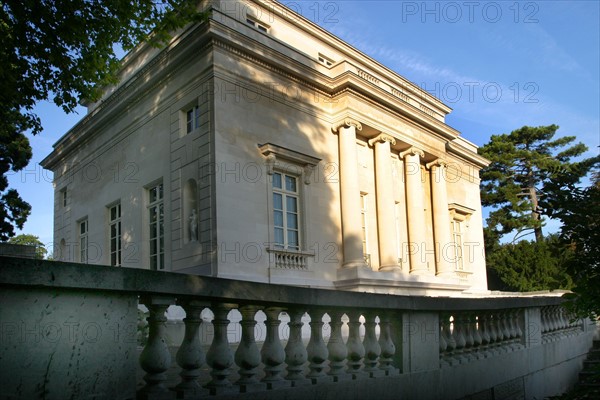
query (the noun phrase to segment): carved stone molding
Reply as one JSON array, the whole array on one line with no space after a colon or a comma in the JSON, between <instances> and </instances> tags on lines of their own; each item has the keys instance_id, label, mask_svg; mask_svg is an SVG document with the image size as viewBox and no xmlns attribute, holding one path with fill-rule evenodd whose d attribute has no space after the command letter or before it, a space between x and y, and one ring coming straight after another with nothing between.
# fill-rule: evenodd
<instances>
[{"instance_id":1,"label":"carved stone molding","mask_svg":"<svg viewBox=\"0 0 600 400\"><path fill-rule=\"evenodd\" d=\"M435 160L426 164L425 165L426 169L431 169L431 167L436 166L440 166L438 167L444 168L447 166L447 162L444 160L439 158Z\"/></svg>"},{"instance_id":2,"label":"carved stone molding","mask_svg":"<svg viewBox=\"0 0 600 400\"><path fill-rule=\"evenodd\" d=\"M345 118L344 120L336 123L332 125L332 130L335 134L336 133L338 132L340 128L344 127L345 128L349 128L350 126L354 126L357 130L361 131L362 130L362 126L360 122L351 118Z\"/></svg>"},{"instance_id":3,"label":"carved stone molding","mask_svg":"<svg viewBox=\"0 0 600 400\"><path fill-rule=\"evenodd\" d=\"M419 155L419 157L423 158L424 156L424 152L421 150L415 147L410 147L410 148L400 153L399 152L399 157L402 158L403 158L407 155Z\"/></svg>"},{"instance_id":4,"label":"carved stone molding","mask_svg":"<svg viewBox=\"0 0 600 400\"><path fill-rule=\"evenodd\" d=\"M373 146L375 143L380 142L389 142L391 146L396 144L396 142L395 138L390 135L383 133L382 133L377 136L373 138L368 141L369 146Z\"/></svg>"}]
</instances>

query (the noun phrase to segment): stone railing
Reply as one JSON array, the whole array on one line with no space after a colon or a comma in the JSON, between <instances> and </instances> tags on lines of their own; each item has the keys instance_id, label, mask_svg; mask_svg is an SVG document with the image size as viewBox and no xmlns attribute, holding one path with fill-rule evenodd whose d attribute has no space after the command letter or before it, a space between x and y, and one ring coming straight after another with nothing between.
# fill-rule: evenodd
<instances>
[{"instance_id":1,"label":"stone railing","mask_svg":"<svg viewBox=\"0 0 600 400\"><path fill-rule=\"evenodd\" d=\"M588 322L570 323L558 297L439 298L360 293L274 285L179 274L0 257L1 374L12 378L0 380L0 392L7 398L76 398L82 394L98 399L161 398L313 398L342 396L349 399L380 398L456 399L483 393L496 397L517 387L521 398L541 398L564 391L574 382L594 334ZM176 350L167 346L167 308L179 304L185 312L185 333ZM148 307L148 337L139 357L134 335L139 303ZM212 325L212 335L200 335L203 323ZM232 337L232 326L241 328L239 337ZM136 378L137 362L143 371L143 379ZM206 309L211 310L212 322L205 321Z\"/></svg>"},{"instance_id":2,"label":"stone railing","mask_svg":"<svg viewBox=\"0 0 600 400\"><path fill-rule=\"evenodd\" d=\"M276 268L297 270L308 270L308 257L314 257L314 254L305 252L291 251L275 249L269 249L268 251L274 259L274 263Z\"/></svg>"}]
</instances>

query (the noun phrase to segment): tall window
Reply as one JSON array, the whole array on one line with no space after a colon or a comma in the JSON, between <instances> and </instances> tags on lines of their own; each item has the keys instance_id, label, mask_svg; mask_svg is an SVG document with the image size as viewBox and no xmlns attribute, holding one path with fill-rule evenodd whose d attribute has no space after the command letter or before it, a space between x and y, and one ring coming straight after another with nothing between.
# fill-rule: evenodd
<instances>
[{"instance_id":1,"label":"tall window","mask_svg":"<svg viewBox=\"0 0 600 400\"><path fill-rule=\"evenodd\" d=\"M452 222L452 232L454 248L454 256L455 266L456 270L463 270L464 268L463 251L462 222L455 219Z\"/></svg>"},{"instance_id":2,"label":"tall window","mask_svg":"<svg viewBox=\"0 0 600 400\"><path fill-rule=\"evenodd\" d=\"M110 254L110 264L113 266L121 266L121 204L117 204L109 208L109 220Z\"/></svg>"},{"instance_id":3,"label":"tall window","mask_svg":"<svg viewBox=\"0 0 600 400\"><path fill-rule=\"evenodd\" d=\"M198 105L196 105L186 111L186 133L189 133L188 134L192 132L196 129L200 127L200 110Z\"/></svg>"},{"instance_id":4,"label":"tall window","mask_svg":"<svg viewBox=\"0 0 600 400\"><path fill-rule=\"evenodd\" d=\"M361 193L361 211L360 209L361 217L361 229L362 241L363 253L365 261L369 266L371 261L370 258L368 243L368 232L367 228L368 224L368 210L367 193Z\"/></svg>"},{"instance_id":5,"label":"tall window","mask_svg":"<svg viewBox=\"0 0 600 400\"><path fill-rule=\"evenodd\" d=\"M60 194L63 208L67 206L67 201L68 197L67 196L67 186L60 191Z\"/></svg>"},{"instance_id":6,"label":"tall window","mask_svg":"<svg viewBox=\"0 0 600 400\"><path fill-rule=\"evenodd\" d=\"M300 218L298 183L297 177L277 172L273 172L273 200L274 234L274 245L278 248L293 250L300 250L300 228L299 224Z\"/></svg>"},{"instance_id":7,"label":"tall window","mask_svg":"<svg viewBox=\"0 0 600 400\"><path fill-rule=\"evenodd\" d=\"M394 218L395 216L395 227L397 243L396 242L397 254L398 264L401 265L402 263L402 252L401 233L400 229L401 225L400 217L401 209L400 210L401 205L399 202L395 202L395 207L394 209L395 213Z\"/></svg>"},{"instance_id":8,"label":"tall window","mask_svg":"<svg viewBox=\"0 0 600 400\"><path fill-rule=\"evenodd\" d=\"M88 263L88 221L89 220L85 219L79 222L79 233L80 255L80 263Z\"/></svg>"},{"instance_id":9,"label":"tall window","mask_svg":"<svg viewBox=\"0 0 600 400\"><path fill-rule=\"evenodd\" d=\"M163 184L161 183L149 189L149 203L148 207L149 217L150 256L150 268L153 270L164 270L164 216L163 193Z\"/></svg>"}]
</instances>

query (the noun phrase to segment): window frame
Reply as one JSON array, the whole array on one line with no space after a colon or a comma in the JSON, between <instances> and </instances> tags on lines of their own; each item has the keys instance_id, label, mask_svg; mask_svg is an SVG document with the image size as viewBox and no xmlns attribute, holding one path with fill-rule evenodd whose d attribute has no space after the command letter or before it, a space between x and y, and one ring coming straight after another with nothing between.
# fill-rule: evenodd
<instances>
[{"instance_id":1,"label":"window frame","mask_svg":"<svg viewBox=\"0 0 600 400\"><path fill-rule=\"evenodd\" d=\"M122 207L120 202L118 202L108 207L108 234L109 244L108 248L109 262L110 266L122 266L122 225L121 221L122 213ZM113 209L116 209L115 215L117 216L113 217ZM113 233L113 226L114 228L114 236Z\"/></svg>"},{"instance_id":2,"label":"window frame","mask_svg":"<svg viewBox=\"0 0 600 400\"><path fill-rule=\"evenodd\" d=\"M465 236L469 227L470 218L476 210L456 203L451 203L448 207L450 215L452 242L454 249L454 266L456 272L468 272L464 260L464 250Z\"/></svg>"},{"instance_id":3,"label":"window frame","mask_svg":"<svg viewBox=\"0 0 600 400\"><path fill-rule=\"evenodd\" d=\"M303 202L301 190L300 179L298 175L279 170L274 170L272 177L271 191L272 193L272 207L271 207L273 222L272 230L273 236L272 245L273 249L288 251L301 251L304 247L303 230ZM296 232L296 242L295 246L291 244L290 235L291 232ZM281 208L276 208L275 196L281 196ZM295 199L295 210L291 210L287 199ZM282 230L283 239L283 243L278 241L276 231ZM281 212L281 226L277 225L275 214ZM294 190L288 189L288 178L294 182ZM295 217L295 228L290 226L289 216ZM280 184L278 188L275 182L278 175Z\"/></svg>"},{"instance_id":4,"label":"window frame","mask_svg":"<svg viewBox=\"0 0 600 400\"><path fill-rule=\"evenodd\" d=\"M261 32L268 34L270 31L270 26L264 23L249 15L247 15L245 21L246 24Z\"/></svg>"},{"instance_id":5,"label":"window frame","mask_svg":"<svg viewBox=\"0 0 600 400\"><path fill-rule=\"evenodd\" d=\"M164 191L164 186L163 182L157 182L146 187L148 199L147 206L148 226L147 224L149 249L148 253L150 269L158 271L165 270L165 226ZM153 190L156 190L156 195L153 199ZM153 244L157 252L153 252Z\"/></svg>"},{"instance_id":6,"label":"window frame","mask_svg":"<svg viewBox=\"0 0 600 400\"><path fill-rule=\"evenodd\" d=\"M313 171L321 159L270 143L258 144L259 152L265 157L265 161L268 179L267 184L268 222L269 231L268 236L269 250L279 252L302 253L307 253L309 233L309 226L307 222L309 219L309 208L305 202L308 197L309 187ZM295 177L296 181L297 199L297 207L298 213L297 217L298 233L298 249L291 249L287 248L287 232L283 231L285 236L283 250L279 246L275 246L275 233L274 194L273 180L276 173Z\"/></svg>"},{"instance_id":7,"label":"window frame","mask_svg":"<svg viewBox=\"0 0 600 400\"><path fill-rule=\"evenodd\" d=\"M369 251L369 231L368 226L369 222L368 205L368 193L362 191L360 194L361 209L360 209L362 244L363 256L366 263L370 266L371 264L371 255Z\"/></svg>"},{"instance_id":8,"label":"window frame","mask_svg":"<svg viewBox=\"0 0 600 400\"><path fill-rule=\"evenodd\" d=\"M79 252L79 259L80 263L89 264L89 221L87 217L85 217L78 221Z\"/></svg>"},{"instance_id":9,"label":"window frame","mask_svg":"<svg viewBox=\"0 0 600 400\"><path fill-rule=\"evenodd\" d=\"M185 135L190 134L199 129L201 125L201 112L199 104L194 104L185 108L183 112L184 118Z\"/></svg>"}]
</instances>

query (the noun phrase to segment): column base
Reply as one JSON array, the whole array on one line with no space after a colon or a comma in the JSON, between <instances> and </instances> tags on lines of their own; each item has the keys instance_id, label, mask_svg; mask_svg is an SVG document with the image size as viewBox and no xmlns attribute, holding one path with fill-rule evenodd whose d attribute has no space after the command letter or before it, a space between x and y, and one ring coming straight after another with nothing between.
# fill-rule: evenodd
<instances>
[{"instance_id":1,"label":"column base","mask_svg":"<svg viewBox=\"0 0 600 400\"><path fill-rule=\"evenodd\" d=\"M344 269L361 268L368 269L370 270L369 266L365 263L364 259L360 258L362 259L354 260L343 263L342 268Z\"/></svg>"},{"instance_id":2,"label":"column base","mask_svg":"<svg viewBox=\"0 0 600 400\"><path fill-rule=\"evenodd\" d=\"M384 272L393 272L402 273L402 268L397 264L391 264L389 265L384 265L380 266L379 271Z\"/></svg>"},{"instance_id":3,"label":"column base","mask_svg":"<svg viewBox=\"0 0 600 400\"><path fill-rule=\"evenodd\" d=\"M471 287L466 284L461 284L457 276L450 279L437 277L430 273L428 274L417 275L395 270L391 271L374 271L368 268L338 268L336 279L333 283L337 289L353 291L406 295L443 296L448 296L457 295Z\"/></svg>"}]
</instances>

